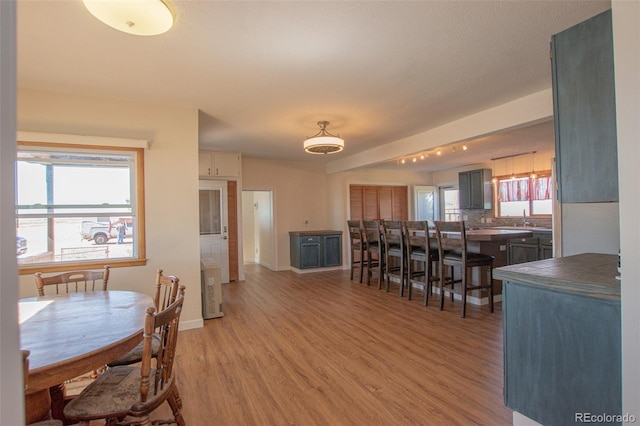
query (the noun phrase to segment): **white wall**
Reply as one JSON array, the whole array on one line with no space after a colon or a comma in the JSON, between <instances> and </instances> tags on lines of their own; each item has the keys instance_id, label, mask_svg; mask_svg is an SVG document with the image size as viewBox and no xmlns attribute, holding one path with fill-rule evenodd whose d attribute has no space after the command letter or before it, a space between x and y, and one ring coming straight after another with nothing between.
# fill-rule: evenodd
<instances>
[{"instance_id":1,"label":"white wall","mask_svg":"<svg viewBox=\"0 0 640 426\"><path fill-rule=\"evenodd\" d=\"M22 363L19 350L19 336L17 303L18 297L17 274L14 240L15 235L14 168L16 151L15 134L16 130L15 125L16 49L15 20L16 6L14 2L0 1L0 167L0 239L0 394L0 425L17 425L24 424L24 399L22 389Z\"/></svg>"},{"instance_id":2,"label":"white wall","mask_svg":"<svg viewBox=\"0 0 640 426\"><path fill-rule=\"evenodd\" d=\"M640 162L640 83L640 3L636 1L626 1L614 0L612 3L617 122L620 210L620 245L622 261L622 279L621 283L622 301L622 359L623 413L630 413L640 420L640 321L640 223L637 216L640 211L640 192L638 188L638 166Z\"/></svg>"},{"instance_id":3,"label":"white wall","mask_svg":"<svg viewBox=\"0 0 640 426\"><path fill-rule=\"evenodd\" d=\"M273 241L274 237L273 230L273 213L272 196L271 191L255 191L254 201L257 206L255 210L256 214L255 219L255 236L258 258L258 262L262 265L270 269L274 270L274 248Z\"/></svg>"},{"instance_id":4,"label":"white wall","mask_svg":"<svg viewBox=\"0 0 640 426\"><path fill-rule=\"evenodd\" d=\"M274 226L273 233L275 237L275 250L273 264L273 270L290 270L290 264L289 231L295 231L331 229L329 198L327 186L327 178L323 165L310 162L295 162L259 159L243 157L242 166L243 184L243 190L259 190L272 191L273 197Z\"/></svg>"},{"instance_id":5,"label":"white wall","mask_svg":"<svg viewBox=\"0 0 640 426\"><path fill-rule=\"evenodd\" d=\"M255 222L254 199L254 191L242 191L242 223L243 235L242 239L243 253L243 262L256 262Z\"/></svg>"},{"instance_id":6,"label":"white wall","mask_svg":"<svg viewBox=\"0 0 640 426\"><path fill-rule=\"evenodd\" d=\"M617 254L620 249L620 236L619 203L561 203L561 256L567 256L589 252L594 253Z\"/></svg>"},{"instance_id":7,"label":"white wall","mask_svg":"<svg viewBox=\"0 0 640 426\"><path fill-rule=\"evenodd\" d=\"M261 191L248 191L246 190L242 192L243 206L243 246L244 262L255 262L268 268L274 270L274 264L275 254L273 229L273 208L271 198L271 191L259 190Z\"/></svg>"},{"instance_id":8,"label":"white wall","mask_svg":"<svg viewBox=\"0 0 640 426\"><path fill-rule=\"evenodd\" d=\"M109 288L116 290L131 290L154 295L155 270L163 269L166 274L176 275L187 288L185 306L181 319L181 328L202 327L199 254L198 181L198 111L194 109L185 109L80 96L57 94L32 90L22 89L18 91L18 107L17 122L19 131L88 135L150 140L150 149L145 152L146 250L148 261L145 266L135 267L113 268L110 277ZM20 298L37 295L33 275L20 276L19 286Z\"/></svg>"}]
</instances>

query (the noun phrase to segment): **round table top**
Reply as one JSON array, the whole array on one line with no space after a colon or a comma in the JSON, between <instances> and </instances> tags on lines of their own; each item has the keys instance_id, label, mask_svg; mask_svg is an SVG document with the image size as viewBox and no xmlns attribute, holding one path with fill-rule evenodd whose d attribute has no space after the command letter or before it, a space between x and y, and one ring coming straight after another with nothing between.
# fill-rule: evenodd
<instances>
[{"instance_id":1,"label":"round table top","mask_svg":"<svg viewBox=\"0 0 640 426\"><path fill-rule=\"evenodd\" d=\"M99 368L135 347L142 339L145 311L147 307L153 306L153 299L148 295L127 291L93 291L27 298L19 300L19 313L21 349L30 350L29 363L29 390L33 391L57 385L67 380Z\"/></svg>"}]
</instances>

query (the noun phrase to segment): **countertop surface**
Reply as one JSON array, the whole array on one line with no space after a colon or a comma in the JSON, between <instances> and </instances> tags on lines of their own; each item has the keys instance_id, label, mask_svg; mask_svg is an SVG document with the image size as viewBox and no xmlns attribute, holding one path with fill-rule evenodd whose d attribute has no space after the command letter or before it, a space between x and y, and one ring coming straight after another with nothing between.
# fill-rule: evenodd
<instances>
[{"instance_id":1,"label":"countertop surface","mask_svg":"<svg viewBox=\"0 0 640 426\"><path fill-rule=\"evenodd\" d=\"M493 278L569 293L573 293L589 297L620 301L620 282L616 277L618 256L607 254L586 253L570 256L543 260L500 267L493 270Z\"/></svg>"},{"instance_id":2,"label":"countertop surface","mask_svg":"<svg viewBox=\"0 0 640 426\"><path fill-rule=\"evenodd\" d=\"M478 229L468 230L466 233L468 241L496 241L507 240L513 238L532 237L533 232L524 228L520 230L492 229Z\"/></svg>"},{"instance_id":3,"label":"countertop surface","mask_svg":"<svg viewBox=\"0 0 640 426\"><path fill-rule=\"evenodd\" d=\"M334 230L306 230L304 231L289 231L290 235L307 236L329 235L334 235L344 233L342 231Z\"/></svg>"},{"instance_id":4,"label":"countertop surface","mask_svg":"<svg viewBox=\"0 0 640 426\"><path fill-rule=\"evenodd\" d=\"M544 232L552 232L552 228L539 227L523 226L500 226L492 227L486 226L484 227L480 227L480 229L484 229L507 230L518 230L520 231L525 230L532 231L537 233Z\"/></svg>"}]
</instances>

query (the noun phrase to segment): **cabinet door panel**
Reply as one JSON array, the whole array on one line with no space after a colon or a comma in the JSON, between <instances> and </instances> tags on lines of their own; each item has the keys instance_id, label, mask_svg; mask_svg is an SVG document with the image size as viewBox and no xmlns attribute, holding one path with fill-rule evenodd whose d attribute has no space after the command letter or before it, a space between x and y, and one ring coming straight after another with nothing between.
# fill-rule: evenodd
<instances>
[{"instance_id":1,"label":"cabinet door panel","mask_svg":"<svg viewBox=\"0 0 640 426\"><path fill-rule=\"evenodd\" d=\"M379 211L378 188L374 186L366 186L363 191L364 199L364 220L376 220L380 218Z\"/></svg>"},{"instance_id":2,"label":"cabinet door panel","mask_svg":"<svg viewBox=\"0 0 640 426\"><path fill-rule=\"evenodd\" d=\"M469 175L470 187L471 189L469 197L469 208L474 209L482 209L484 204L483 179L482 171L480 170L470 171Z\"/></svg>"},{"instance_id":3,"label":"cabinet door panel","mask_svg":"<svg viewBox=\"0 0 640 426\"><path fill-rule=\"evenodd\" d=\"M513 264L524 263L538 260L538 245L522 244L510 244L509 249L509 264Z\"/></svg>"},{"instance_id":4,"label":"cabinet door panel","mask_svg":"<svg viewBox=\"0 0 640 426\"><path fill-rule=\"evenodd\" d=\"M557 169L560 201L566 203L618 201L617 143L616 126L611 9L552 37L552 74L554 98L554 115L556 138Z\"/></svg>"},{"instance_id":5,"label":"cabinet door panel","mask_svg":"<svg viewBox=\"0 0 640 426\"><path fill-rule=\"evenodd\" d=\"M379 187L379 210L380 214L379 218L385 220L393 220L393 187Z\"/></svg>"},{"instance_id":6,"label":"cabinet door panel","mask_svg":"<svg viewBox=\"0 0 640 426\"><path fill-rule=\"evenodd\" d=\"M408 188L405 186L397 186L392 188L392 214L393 220L408 220Z\"/></svg>"},{"instance_id":7,"label":"cabinet door panel","mask_svg":"<svg viewBox=\"0 0 640 426\"><path fill-rule=\"evenodd\" d=\"M330 266L340 266L342 263L342 259L341 252L342 248L341 237L340 235L329 235L323 237L323 266L329 267Z\"/></svg>"},{"instance_id":8,"label":"cabinet door panel","mask_svg":"<svg viewBox=\"0 0 640 426\"><path fill-rule=\"evenodd\" d=\"M199 176L210 176L212 173L212 152L200 151L198 159L199 159Z\"/></svg>"},{"instance_id":9,"label":"cabinet door panel","mask_svg":"<svg viewBox=\"0 0 640 426\"><path fill-rule=\"evenodd\" d=\"M470 208L471 202L470 194L471 192L471 183L469 173L465 172L461 172L463 173L459 173L459 207L463 209Z\"/></svg>"},{"instance_id":10,"label":"cabinet door panel","mask_svg":"<svg viewBox=\"0 0 640 426\"><path fill-rule=\"evenodd\" d=\"M350 185L350 220L363 220L364 218L363 214L364 210L364 204L363 190L362 186L358 185Z\"/></svg>"},{"instance_id":11,"label":"cabinet door panel","mask_svg":"<svg viewBox=\"0 0 640 426\"><path fill-rule=\"evenodd\" d=\"M240 175L240 162L239 155L235 153L229 153L215 152L213 158L214 176L223 176L236 177Z\"/></svg>"},{"instance_id":12,"label":"cabinet door panel","mask_svg":"<svg viewBox=\"0 0 640 426\"><path fill-rule=\"evenodd\" d=\"M301 243L300 250L300 268L317 268L322 266L321 261L321 257L320 242L311 242L309 243Z\"/></svg>"}]
</instances>

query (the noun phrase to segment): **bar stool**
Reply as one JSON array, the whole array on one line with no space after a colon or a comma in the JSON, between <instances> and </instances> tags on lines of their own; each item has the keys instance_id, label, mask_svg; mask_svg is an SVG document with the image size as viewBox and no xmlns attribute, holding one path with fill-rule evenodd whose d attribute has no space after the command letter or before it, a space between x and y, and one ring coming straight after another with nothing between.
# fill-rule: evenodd
<instances>
[{"instance_id":1,"label":"bar stool","mask_svg":"<svg viewBox=\"0 0 640 426\"><path fill-rule=\"evenodd\" d=\"M438 268L433 266L434 262L438 262L439 258L437 239L431 236L428 221L407 221L403 223L404 228L403 233L405 237L405 243L407 259L407 294L408 300L411 300L411 296L413 284L419 284L423 289L423 302L426 307L428 303L428 298L432 291L433 282L439 282ZM423 268L417 268L417 264L421 264Z\"/></svg>"},{"instance_id":2,"label":"bar stool","mask_svg":"<svg viewBox=\"0 0 640 426\"><path fill-rule=\"evenodd\" d=\"M351 271L350 275L350 279L353 280L355 267L360 269L360 277L359 282L363 283L363 276L364 268L368 266L368 262L366 242L360 220L349 220L347 221L350 238L350 250L351 258L350 267Z\"/></svg>"},{"instance_id":3,"label":"bar stool","mask_svg":"<svg viewBox=\"0 0 640 426\"><path fill-rule=\"evenodd\" d=\"M440 299L440 310L443 310L444 302L444 292L450 292L452 299L454 293L462 296L462 318L466 316L466 305L467 291L487 289L489 294L490 313L494 311L493 300L492 272L494 257L486 254L468 252L465 225L463 221L451 222L436 221L435 225L439 251ZM487 272L485 281L480 273L478 285L473 285L470 280L469 271L476 267L486 267ZM454 268L459 268L461 279L455 280L453 276L446 278L445 273L445 265ZM454 287L458 283L462 284L459 290Z\"/></svg>"},{"instance_id":4,"label":"bar stool","mask_svg":"<svg viewBox=\"0 0 640 426\"><path fill-rule=\"evenodd\" d=\"M389 221L383 220L381 223L383 234L385 249L385 268L386 290L388 292L390 287L390 283L392 278L399 280L399 295L403 298L404 292L406 270L405 265L406 261L404 243L404 239L402 231L402 221Z\"/></svg>"},{"instance_id":5,"label":"bar stool","mask_svg":"<svg viewBox=\"0 0 640 426\"><path fill-rule=\"evenodd\" d=\"M384 244L381 235L381 226L379 221L375 220L365 220L363 223L366 242L368 267L367 268L367 285L370 285L372 275L375 271L378 281L378 289L381 289L382 282L384 279Z\"/></svg>"}]
</instances>

